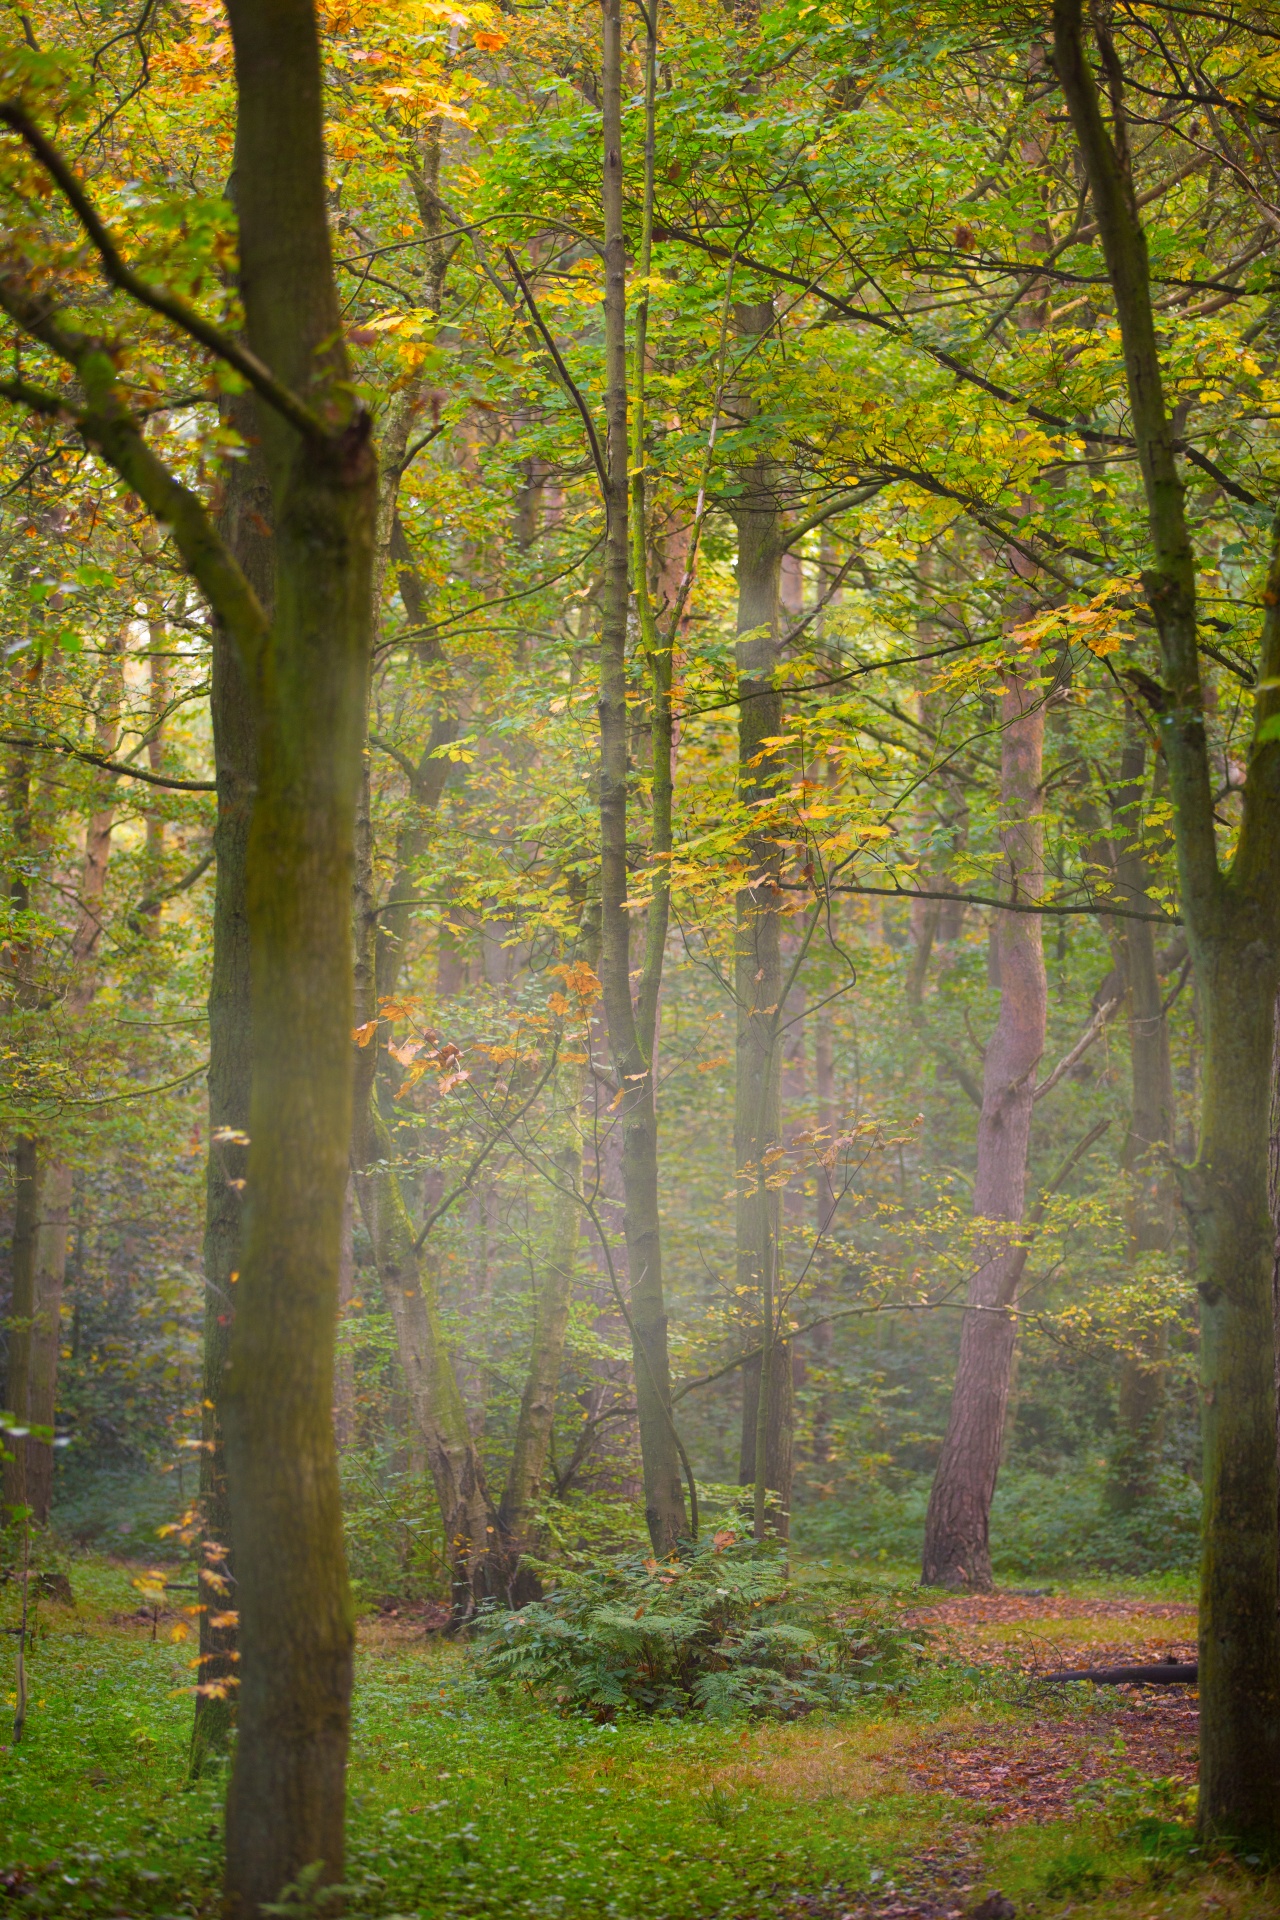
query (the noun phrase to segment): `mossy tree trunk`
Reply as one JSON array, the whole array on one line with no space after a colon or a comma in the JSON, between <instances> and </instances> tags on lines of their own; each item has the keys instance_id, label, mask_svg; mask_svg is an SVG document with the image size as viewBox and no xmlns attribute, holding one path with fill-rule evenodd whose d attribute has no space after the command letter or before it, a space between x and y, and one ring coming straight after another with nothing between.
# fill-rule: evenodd
<instances>
[{"instance_id":1,"label":"mossy tree trunk","mask_svg":"<svg viewBox=\"0 0 1280 1920\"><path fill-rule=\"evenodd\" d=\"M368 420L353 403L327 228L321 64L315 15L309 0L229 0L238 92L236 195L246 339L258 358L307 403L324 431L305 435L269 406L256 405L271 494L276 566L274 617L254 664L258 780L246 848L252 1067L245 1217L222 1399L241 1647L238 1736L227 1810L226 1905L234 1920L254 1915L306 1866L320 1862L323 1879L341 1878L353 1635L332 1424L333 1345L351 1110L352 969L350 919L353 831L364 730L377 479Z\"/></svg>"},{"instance_id":2,"label":"mossy tree trunk","mask_svg":"<svg viewBox=\"0 0 1280 1920\"><path fill-rule=\"evenodd\" d=\"M1120 329L1131 418L1146 502L1150 563L1142 579L1159 640L1161 682L1130 673L1156 720L1169 773L1183 917L1196 973L1204 1044L1199 1156L1178 1174L1196 1245L1200 1302L1204 1521L1200 1598L1200 1825L1202 1832L1280 1848L1280 1631L1277 1620L1277 1403L1273 1288L1274 1242L1268 1203L1268 1127L1280 952L1280 520L1275 525L1263 613L1253 736L1235 852L1225 869L1219 856L1199 654L1196 561L1164 387L1151 295L1149 255L1131 174L1121 62L1100 18L1092 23L1111 108L1105 118L1085 39L1082 0L1054 0L1055 63L1089 185Z\"/></svg>"},{"instance_id":3,"label":"mossy tree trunk","mask_svg":"<svg viewBox=\"0 0 1280 1920\"><path fill-rule=\"evenodd\" d=\"M198 1505L201 1536L200 1661L189 1766L197 1778L210 1752L225 1750L234 1721L238 1638L222 1408L223 1383L239 1267L252 1073L249 941L246 877L248 837L257 777L256 729L248 670L234 638L216 617L212 635L211 709L216 787L215 878L209 999L208 1147L203 1262L205 1290L202 1365L202 1446ZM269 619L274 603L275 562L270 487L250 399L242 395L228 408L229 422L248 441L248 453L229 467L219 530Z\"/></svg>"}]
</instances>

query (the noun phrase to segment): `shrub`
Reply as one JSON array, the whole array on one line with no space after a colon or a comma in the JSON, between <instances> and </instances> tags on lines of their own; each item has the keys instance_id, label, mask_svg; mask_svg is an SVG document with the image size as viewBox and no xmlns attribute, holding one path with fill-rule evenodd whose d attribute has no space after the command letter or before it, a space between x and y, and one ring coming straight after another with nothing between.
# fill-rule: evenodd
<instances>
[{"instance_id":1,"label":"shrub","mask_svg":"<svg viewBox=\"0 0 1280 1920\"><path fill-rule=\"evenodd\" d=\"M559 1583L546 1598L515 1613L489 1613L480 1624L476 1670L482 1681L520 1688L602 1721L622 1711L727 1719L744 1714L789 1716L842 1702L858 1693L896 1679L911 1641L895 1624L884 1600L853 1599L847 1583L798 1588L792 1584L781 1548L776 1543L739 1543L724 1529L709 1542L662 1561L633 1555L574 1569L540 1569Z\"/></svg>"}]
</instances>

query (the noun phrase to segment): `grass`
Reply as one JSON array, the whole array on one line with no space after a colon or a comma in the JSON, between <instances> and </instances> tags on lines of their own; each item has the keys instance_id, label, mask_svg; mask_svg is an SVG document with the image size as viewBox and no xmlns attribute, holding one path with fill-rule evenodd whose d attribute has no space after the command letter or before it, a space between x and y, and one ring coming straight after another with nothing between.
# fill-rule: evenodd
<instances>
[{"instance_id":1,"label":"grass","mask_svg":"<svg viewBox=\"0 0 1280 1920\"><path fill-rule=\"evenodd\" d=\"M837 1717L778 1726L624 1722L611 1728L563 1718L535 1704L505 1705L473 1684L460 1650L416 1639L403 1627L362 1624L350 1783L349 1912L363 1920L415 1915L420 1920L704 1920L769 1915L841 1916L862 1903L900 1905L913 1888L950 1886L958 1902L1000 1887L1023 1913L1260 1918L1280 1907L1280 1884L1233 1862L1206 1863L1175 1811L1142 1812L1132 1785L1067 1821L993 1830L982 1806L911 1789L904 1754L921 1734L961 1744L1008 1737L1027 1717L1020 1684L1011 1675L927 1664L904 1692ZM30 1719L21 1747L0 1751L0 1915L211 1917L217 1910L222 1780L217 1769L191 1789L184 1782L192 1651L127 1615L139 1606L131 1569L88 1558L72 1566L77 1609L40 1602L41 1638L30 1664ZM1097 1709L1089 1698L1061 1703L1064 1719L1083 1722Z\"/></svg>"}]
</instances>

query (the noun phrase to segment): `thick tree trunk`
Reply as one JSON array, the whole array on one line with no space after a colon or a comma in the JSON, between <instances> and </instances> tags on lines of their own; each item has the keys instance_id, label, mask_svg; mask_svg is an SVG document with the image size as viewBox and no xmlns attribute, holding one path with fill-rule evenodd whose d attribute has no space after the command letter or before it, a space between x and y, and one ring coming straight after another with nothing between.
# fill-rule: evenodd
<instances>
[{"instance_id":1,"label":"thick tree trunk","mask_svg":"<svg viewBox=\"0 0 1280 1920\"><path fill-rule=\"evenodd\" d=\"M241 1651L237 1742L227 1810L226 1908L232 1920L248 1920L312 1863L326 1880L341 1879L353 1637L332 1423L333 1355L344 1192L351 1128L352 977L350 915L353 827L363 745L377 478L367 419L354 407L328 238L319 39L311 0L229 0L239 102L236 193L246 337L255 355L310 406L318 424L305 432L256 402L273 503L277 593L270 631L254 660L258 783L246 851L252 1065L246 1205L222 1400Z\"/></svg>"},{"instance_id":2,"label":"thick tree trunk","mask_svg":"<svg viewBox=\"0 0 1280 1920\"><path fill-rule=\"evenodd\" d=\"M209 999L208 1145L203 1260L205 1286L202 1373L202 1445L199 1494L202 1551L199 1673L189 1765L197 1778L209 1753L224 1750L234 1723L238 1634L222 1409L223 1384L240 1263L252 1071L249 936L246 882L248 835L257 780L256 726L249 677L235 640L216 619L212 637L211 713L216 786L215 878ZM275 603L275 570L271 492L251 401L243 395L229 406L230 423L248 441L248 454L230 465L219 530L269 619Z\"/></svg>"},{"instance_id":3,"label":"thick tree trunk","mask_svg":"<svg viewBox=\"0 0 1280 1920\"><path fill-rule=\"evenodd\" d=\"M990 1590L989 1517L1001 1456L1016 1337L1016 1323L1011 1313L1023 1264L1014 1228L1022 1218L1036 1068L1045 1044L1047 993L1040 920L1035 914L996 913L996 941L1002 991L997 1026L986 1050L974 1196L974 1216L997 1223L982 1243L985 1256L970 1281L948 1427L930 1497L926 1526L922 1577L927 1584ZM1040 694L1022 671L1007 669L1002 704L1001 840L1009 866L1011 899L1038 899L1043 889L1043 829L1039 810L1044 724Z\"/></svg>"},{"instance_id":4,"label":"thick tree trunk","mask_svg":"<svg viewBox=\"0 0 1280 1920\"><path fill-rule=\"evenodd\" d=\"M603 211L605 242L605 327L607 441L604 449L606 532L600 656L601 979L613 1066L623 1093L619 1117L623 1138L624 1229L630 1279L629 1323L632 1337L647 1524L656 1552L672 1550L688 1530L679 1446L672 1415L659 1208L657 1115L651 1058L656 1028L660 952L653 927L640 1020L632 1003L628 859L627 674L626 651L629 598L629 473L625 242L622 214L623 171L621 126L622 20L620 0L603 0ZM661 772L655 752L655 829L657 824Z\"/></svg>"},{"instance_id":5,"label":"thick tree trunk","mask_svg":"<svg viewBox=\"0 0 1280 1920\"><path fill-rule=\"evenodd\" d=\"M1235 850L1228 871L1220 862L1198 648L1197 566L1169 416L1151 296L1149 255L1132 179L1119 58L1099 15L1092 21L1108 79L1112 123L1106 122L1084 41L1082 0L1054 0L1055 63L1086 172L1121 333L1131 417L1146 501L1151 564L1142 579L1159 638L1163 683L1130 674L1158 718L1173 800L1182 911L1195 970L1205 1041L1199 1156L1179 1177L1195 1240L1200 1291L1204 1523L1200 1597L1200 1831L1248 1840L1262 1850L1280 1847L1280 1626L1277 1621L1277 1396L1273 1286L1275 1250L1268 1200L1268 1123L1280 947L1280 522L1276 523L1266 586L1251 748Z\"/></svg>"}]
</instances>

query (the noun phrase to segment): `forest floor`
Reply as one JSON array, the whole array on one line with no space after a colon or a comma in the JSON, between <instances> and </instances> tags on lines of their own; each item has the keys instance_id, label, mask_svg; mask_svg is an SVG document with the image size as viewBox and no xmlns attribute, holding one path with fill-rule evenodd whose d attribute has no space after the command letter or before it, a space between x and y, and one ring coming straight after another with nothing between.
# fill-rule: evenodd
<instances>
[{"instance_id":1,"label":"forest floor","mask_svg":"<svg viewBox=\"0 0 1280 1920\"><path fill-rule=\"evenodd\" d=\"M425 1633L421 1617L370 1617L361 1623L351 1776L347 1911L361 1920L766 1920L954 1920L961 1915L1257 1920L1280 1913L1280 1878L1257 1861L1205 1856L1187 1821L1195 1775L1196 1699L1184 1689L1045 1688L1035 1676L1077 1665L1189 1654L1196 1635L1188 1585L1167 1582L1056 1583L1054 1589L908 1605L903 1617L924 1651L905 1682L840 1715L777 1726L632 1722L600 1728L535 1705L506 1705L470 1679L465 1654ZM0 1916L213 1916L219 1867L221 1770L184 1782L193 1652L180 1611L141 1612L135 1567L87 1559L71 1565L76 1606L42 1599L23 1743L0 1749ZM3 1692L12 1704L12 1638L4 1639Z\"/></svg>"}]
</instances>

